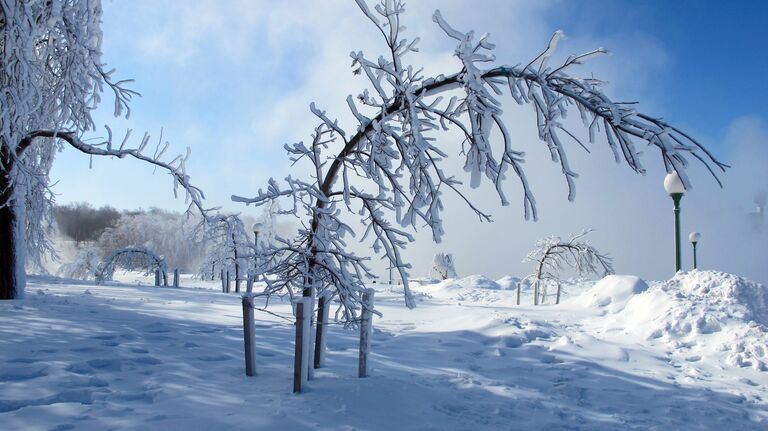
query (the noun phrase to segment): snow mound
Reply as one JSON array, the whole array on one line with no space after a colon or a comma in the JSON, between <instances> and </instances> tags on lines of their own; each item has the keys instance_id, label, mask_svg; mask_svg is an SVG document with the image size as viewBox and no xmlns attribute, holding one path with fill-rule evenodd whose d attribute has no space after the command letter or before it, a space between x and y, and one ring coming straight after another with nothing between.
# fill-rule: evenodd
<instances>
[{"instance_id":1,"label":"snow mound","mask_svg":"<svg viewBox=\"0 0 768 431\"><path fill-rule=\"evenodd\" d=\"M520 278L507 275L496 281L496 282L502 290L513 290L517 289L517 285L520 281Z\"/></svg>"},{"instance_id":2,"label":"snow mound","mask_svg":"<svg viewBox=\"0 0 768 431\"><path fill-rule=\"evenodd\" d=\"M624 309L628 301L636 295L646 291L648 287L647 283L640 278L635 276L619 275L608 275L594 284L594 286L574 299L587 308L599 308L611 313L616 313Z\"/></svg>"},{"instance_id":3,"label":"snow mound","mask_svg":"<svg viewBox=\"0 0 768 431\"><path fill-rule=\"evenodd\" d=\"M768 291L765 286L734 275L712 271L694 271L686 273L679 273L668 281L655 284L641 294L632 295L619 312L606 321L607 325L628 332L638 333L649 340L658 340L666 343L675 351L685 351L690 357L719 357L730 366L749 367L768 372L768 330L766 326L768 319Z\"/></svg>"},{"instance_id":4,"label":"snow mound","mask_svg":"<svg viewBox=\"0 0 768 431\"><path fill-rule=\"evenodd\" d=\"M510 300L511 297L509 292L501 292L512 288L508 286L509 280L503 285L482 275L471 275L463 278L445 280L438 283L426 286L415 287L414 291L426 294L433 298L452 300L457 302L486 303L496 302L502 300Z\"/></svg>"}]
</instances>

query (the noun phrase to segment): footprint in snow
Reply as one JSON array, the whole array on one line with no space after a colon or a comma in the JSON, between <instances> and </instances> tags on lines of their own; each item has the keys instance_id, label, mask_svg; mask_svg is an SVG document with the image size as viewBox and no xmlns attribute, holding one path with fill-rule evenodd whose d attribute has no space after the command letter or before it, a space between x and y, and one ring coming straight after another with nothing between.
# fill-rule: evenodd
<instances>
[{"instance_id":1,"label":"footprint in snow","mask_svg":"<svg viewBox=\"0 0 768 431\"><path fill-rule=\"evenodd\" d=\"M15 382L29 380L39 377L43 377L49 375L44 367L39 369L31 369L8 370L0 371L0 382Z\"/></svg>"},{"instance_id":2,"label":"footprint in snow","mask_svg":"<svg viewBox=\"0 0 768 431\"><path fill-rule=\"evenodd\" d=\"M44 406L62 403L78 403L88 405L93 404L93 396L91 391L85 390L75 390L62 392L48 397L30 400L0 400L0 413L4 413L18 410L25 407L34 406Z\"/></svg>"},{"instance_id":3,"label":"footprint in snow","mask_svg":"<svg viewBox=\"0 0 768 431\"><path fill-rule=\"evenodd\" d=\"M156 322L144 326L143 329L146 333L157 334L171 332L171 328L162 323Z\"/></svg>"},{"instance_id":4,"label":"footprint in snow","mask_svg":"<svg viewBox=\"0 0 768 431\"><path fill-rule=\"evenodd\" d=\"M108 347L115 347L120 345L121 343L116 341L110 340L105 340L100 343L100 345Z\"/></svg>"},{"instance_id":5,"label":"footprint in snow","mask_svg":"<svg viewBox=\"0 0 768 431\"><path fill-rule=\"evenodd\" d=\"M221 355L217 355L207 356L197 357L198 360L206 362L216 362L230 360L234 358L230 355L223 354Z\"/></svg>"},{"instance_id":6,"label":"footprint in snow","mask_svg":"<svg viewBox=\"0 0 768 431\"><path fill-rule=\"evenodd\" d=\"M32 363L39 362L42 360L35 358L15 358L8 361L6 362L11 363L23 363L28 364Z\"/></svg>"}]
</instances>

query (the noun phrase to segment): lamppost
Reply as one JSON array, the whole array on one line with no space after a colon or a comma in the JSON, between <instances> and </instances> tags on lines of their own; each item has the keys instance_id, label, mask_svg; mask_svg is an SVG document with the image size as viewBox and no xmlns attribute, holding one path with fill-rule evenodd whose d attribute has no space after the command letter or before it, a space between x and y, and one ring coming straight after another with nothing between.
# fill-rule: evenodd
<instances>
[{"instance_id":1,"label":"lamppost","mask_svg":"<svg viewBox=\"0 0 768 431\"><path fill-rule=\"evenodd\" d=\"M689 239L693 246L693 268L697 270L697 244L701 237L701 233L693 231L689 235Z\"/></svg>"},{"instance_id":2,"label":"lamppost","mask_svg":"<svg viewBox=\"0 0 768 431\"><path fill-rule=\"evenodd\" d=\"M261 228L261 223L256 222L252 225L252 229L254 234L254 262L255 268L254 282L258 280L258 235Z\"/></svg>"},{"instance_id":3,"label":"lamppost","mask_svg":"<svg viewBox=\"0 0 768 431\"><path fill-rule=\"evenodd\" d=\"M664 180L664 187L667 193L672 197L674 205L675 231L675 258L676 272L681 270L681 254L680 231L680 202L685 190L684 184L675 170L673 172L667 175Z\"/></svg>"}]
</instances>

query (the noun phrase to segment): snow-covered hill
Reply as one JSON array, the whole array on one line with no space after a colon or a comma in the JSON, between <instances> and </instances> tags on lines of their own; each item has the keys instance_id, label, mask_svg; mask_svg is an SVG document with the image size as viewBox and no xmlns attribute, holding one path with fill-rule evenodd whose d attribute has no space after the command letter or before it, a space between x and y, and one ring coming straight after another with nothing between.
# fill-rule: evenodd
<instances>
[{"instance_id":1,"label":"snow-covered hill","mask_svg":"<svg viewBox=\"0 0 768 431\"><path fill-rule=\"evenodd\" d=\"M356 379L357 333L335 325L330 332L327 368L318 371L306 394L291 394L293 338L289 304L274 300L269 309L278 315L257 313L258 377L246 378L243 371L240 297L218 293L213 282L202 288L167 289L125 284L98 286L51 279L31 279L26 300L0 302L0 430L127 429L255 429L488 430L511 429L766 429L768 425L768 360L766 356L768 299L765 287L726 273L696 271L679 274L669 281L647 283L633 276L612 276L597 282L566 285L563 304L533 307L529 290L523 289L522 306L516 306L515 278L508 277L494 282L479 275L415 288L419 300L417 310L405 310L396 286L377 285L377 306L385 315L375 320L371 378Z\"/></svg>"}]
</instances>

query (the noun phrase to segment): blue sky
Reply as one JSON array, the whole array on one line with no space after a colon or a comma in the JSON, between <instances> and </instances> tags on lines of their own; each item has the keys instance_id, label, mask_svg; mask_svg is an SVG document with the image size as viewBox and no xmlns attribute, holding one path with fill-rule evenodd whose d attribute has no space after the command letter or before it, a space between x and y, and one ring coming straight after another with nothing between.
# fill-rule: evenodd
<instances>
[{"instance_id":1,"label":"blue sky","mask_svg":"<svg viewBox=\"0 0 768 431\"><path fill-rule=\"evenodd\" d=\"M348 115L344 99L365 83L350 73L349 51L360 48L369 56L381 52L380 40L351 0L310 1L206 0L173 1L139 0L104 2L104 59L123 77L131 77L143 97L134 101L131 120L112 119L109 101L96 115L97 124L109 123L116 130L128 128L157 135L161 128L177 153L192 148L189 171L195 183L206 191L209 204L256 216L260 211L231 203L230 194L250 196L271 177L279 179L291 173L282 144L307 138L315 122L307 108L312 100L344 122ZM691 224L723 233L703 232L713 248L701 247L703 262L720 259L723 268L768 280L768 273L754 256L768 252L758 241L732 258L716 255L713 249L734 246L727 234L751 208L751 194L768 183L764 172L768 160L764 77L768 71L762 29L768 17L766 2L648 1L518 1L492 0L478 1L410 1L405 19L409 37L420 36L422 52L412 60L426 67L427 72L450 73L456 69L451 43L429 19L435 7L457 28L491 32L499 63L513 64L526 62L539 53L555 30L563 29L569 37L558 49L560 57L602 46L613 54L590 62L577 72L608 80L608 93L617 99L638 100L642 111L663 117L693 133L728 162L746 161L726 177L726 189L721 192L700 168L691 172L696 187L685 200L686 208L702 208L696 215L688 213ZM503 262L513 272L524 271L519 262L537 237L595 227L595 242L604 244L617 259L617 268L654 277L663 276L661 258L644 258L657 255L658 243L667 240L668 198L660 192L660 163L652 149L647 150L648 175L638 178L625 167L606 164L611 159L604 145L587 158L573 149L572 164L581 175L576 203L565 202L562 177L541 152L529 108L509 107L506 115L529 155L529 170L543 218L537 224L523 222L519 205L501 208L488 190L477 192L477 200L496 216L497 223L472 229L473 239L488 242L504 239L487 250L496 257L506 253L505 244L520 244L504 261L468 251L466 227L472 218L461 205L448 202L445 244L433 245L424 234L410 250L415 268L423 267L437 249L456 253L459 271L497 273ZM134 161L94 160L94 169L88 169L88 160L70 149L61 153L52 173L59 202L81 201L124 208L156 206L184 210L183 200L173 200L168 177ZM661 227L651 236L637 229L625 242L626 226L644 226L652 219Z\"/></svg>"},{"instance_id":2,"label":"blue sky","mask_svg":"<svg viewBox=\"0 0 768 431\"><path fill-rule=\"evenodd\" d=\"M660 75L660 88L652 95L663 102L667 112L662 114L670 120L692 124L716 143L724 136L731 120L744 115L758 115L764 119L768 117L765 101L768 96L768 86L759 83L759 78L768 75L768 56L764 45L766 36L764 27L768 17L768 2L763 1L659 0L629 1L625 0L573 1L568 8L550 10L552 24L573 33L587 33L598 39L620 35L644 34L657 41L669 55L668 69Z\"/></svg>"}]
</instances>

